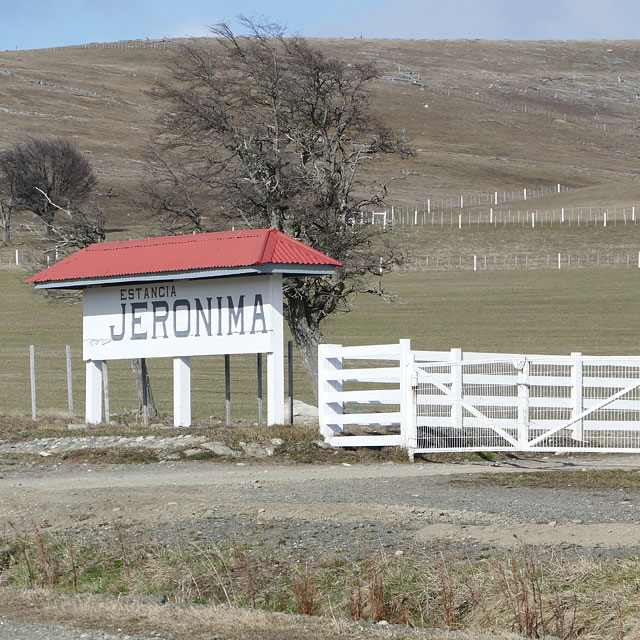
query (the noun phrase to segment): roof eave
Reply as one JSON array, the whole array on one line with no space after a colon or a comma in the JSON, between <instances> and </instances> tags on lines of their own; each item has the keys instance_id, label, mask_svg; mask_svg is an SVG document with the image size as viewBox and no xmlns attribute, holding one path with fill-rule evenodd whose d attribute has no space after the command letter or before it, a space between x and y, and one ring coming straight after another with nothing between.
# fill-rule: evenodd
<instances>
[{"instance_id":1,"label":"roof eave","mask_svg":"<svg viewBox=\"0 0 640 640\"><path fill-rule=\"evenodd\" d=\"M332 275L338 265L316 264L287 264L269 263L271 264L253 265L241 267L208 269L176 272L159 272L139 274L125 274L114 276L37 282L33 284L36 289L81 288L93 286L165 281L255 275L281 274L285 276L313 276Z\"/></svg>"}]
</instances>

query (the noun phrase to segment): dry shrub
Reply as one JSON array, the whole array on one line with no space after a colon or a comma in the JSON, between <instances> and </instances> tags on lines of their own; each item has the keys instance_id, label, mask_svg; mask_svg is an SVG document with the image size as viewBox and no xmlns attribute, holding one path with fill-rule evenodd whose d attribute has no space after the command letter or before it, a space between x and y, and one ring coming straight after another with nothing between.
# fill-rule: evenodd
<instances>
[{"instance_id":1,"label":"dry shrub","mask_svg":"<svg viewBox=\"0 0 640 640\"><path fill-rule=\"evenodd\" d=\"M301 614L312 615L316 615L318 606L318 592L316 584L315 574L309 565L305 564L304 569L294 574L291 579L296 607L297 612Z\"/></svg>"}]
</instances>

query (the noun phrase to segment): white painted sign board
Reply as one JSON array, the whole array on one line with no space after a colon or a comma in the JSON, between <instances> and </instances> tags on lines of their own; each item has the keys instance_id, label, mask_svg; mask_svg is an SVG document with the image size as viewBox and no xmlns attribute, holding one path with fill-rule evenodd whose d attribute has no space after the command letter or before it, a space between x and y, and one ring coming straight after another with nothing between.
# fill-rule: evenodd
<instances>
[{"instance_id":1,"label":"white painted sign board","mask_svg":"<svg viewBox=\"0 0 640 640\"><path fill-rule=\"evenodd\" d=\"M101 360L272 352L282 347L282 298L281 277L271 275L225 278L215 278L89 287L84 291L83 337L83 359L88 360Z\"/></svg>"},{"instance_id":2,"label":"white painted sign board","mask_svg":"<svg viewBox=\"0 0 640 640\"><path fill-rule=\"evenodd\" d=\"M284 365L283 360L282 274L172 280L157 282L140 282L87 287L84 291L83 332L83 359L87 361L86 418L88 423L99 423L102 418L101 392L102 382L101 361L119 359L169 357L174 359L174 425L187 427L191 422L190 399L190 356L259 353L267 353L267 424L281 424L283 420Z\"/></svg>"}]
</instances>

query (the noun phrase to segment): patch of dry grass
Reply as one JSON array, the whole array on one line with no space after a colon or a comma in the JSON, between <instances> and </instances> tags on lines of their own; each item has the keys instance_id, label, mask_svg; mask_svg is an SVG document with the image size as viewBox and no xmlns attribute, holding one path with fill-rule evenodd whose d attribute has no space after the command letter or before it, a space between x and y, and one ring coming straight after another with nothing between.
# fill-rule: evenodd
<instances>
[{"instance_id":1,"label":"patch of dry grass","mask_svg":"<svg viewBox=\"0 0 640 640\"><path fill-rule=\"evenodd\" d=\"M170 545L130 538L124 525L114 529L112 540L103 538L90 546L75 545L70 538L49 537L34 525L31 531L21 532L14 527L2 546L2 579L7 588L0 592L0 610L20 609L19 602L45 594L82 623L112 629L110 613L119 606L133 606L128 598L151 594L198 613L170 624L203 623L203 614L241 616L252 634L251 615L264 622L274 620L263 612L325 616L316 628L326 631L329 618L333 634L358 632L351 622L385 621L395 624L483 634L513 632L530 638L557 637L563 640L608 638L619 640L632 636L640 628L638 584L640 577L639 558L607 559L591 556L569 559L538 556L522 545L513 553L472 560L428 554L392 557L381 554L358 561L346 561L337 556L320 556L311 564L300 565L294 557L270 550L252 550L232 540L226 547ZM58 594L70 591L126 597L124 602L106 600L95 612L103 611L88 622L83 607L90 599L65 599ZM155 622L161 630L175 630L175 626L164 627L164 612L174 608L153 607ZM31 619L61 620L46 608ZM311 633L316 623L304 617L302 627ZM177 633L196 633L197 626ZM126 626L120 617L117 626ZM146 615L141 617L148 630ZM36 591L18 591L30 587Z\"/></svg>"}]
</instances>

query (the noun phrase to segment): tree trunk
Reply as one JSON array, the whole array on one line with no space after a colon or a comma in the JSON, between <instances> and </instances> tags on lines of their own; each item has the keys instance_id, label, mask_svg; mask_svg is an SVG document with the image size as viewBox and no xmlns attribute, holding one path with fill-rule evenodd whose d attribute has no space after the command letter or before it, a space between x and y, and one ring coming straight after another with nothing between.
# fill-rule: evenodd
<instances>
[{"instance_id":1,"label":"tree trunk","mask_svg":"<svg viewBox=\"0 0 640 640\"><path fill-rule=\"evenodd\" d=\"M44 232L46 237L53 235L53 226L55 215L55 210L51 210L47 209L41 214L41 218L44 224Z\"/></svg>"},{"instance_id":2,"label":"tree trunk","mask_svg":"<svg viewBox=\"0 0 640 640\"><path fill-rule=\"evenodd\" d=\"M323 335L317 323L308 312L303 301L294 299L289 299L286 304L285 315L293 337L302 356L304 367L312 382L312 386L316 399L318 390L318 354L317 349L319 344L324 343Z\"/></svg>"},{"instance_id":3,"label":"tree trunk","mask_svg":"<svg viewBox=\"0 0 640 640\"><path fill-rule=\"evenodd\" d=\"M10 229L8 221L6 222L3 221L2 226L2 246L6 247L10 245L11 244L10 235Z\"/></svg>"},{"instance_id":4,"label":"tree trunk","mask_svg":"<svg viewBox=\"0 0 640 640\"><path fill-rule=\"evenodd\" d=\"M144 409L144 389L142 375L142 363L140 358L130 360L135 382L138 400L138 414L142 416ZM146 387L146 395L148 411L148 415L150 418L158 416L151 388L149 376L147 369L144 384Z\"/></svg>"}]
</instances>

